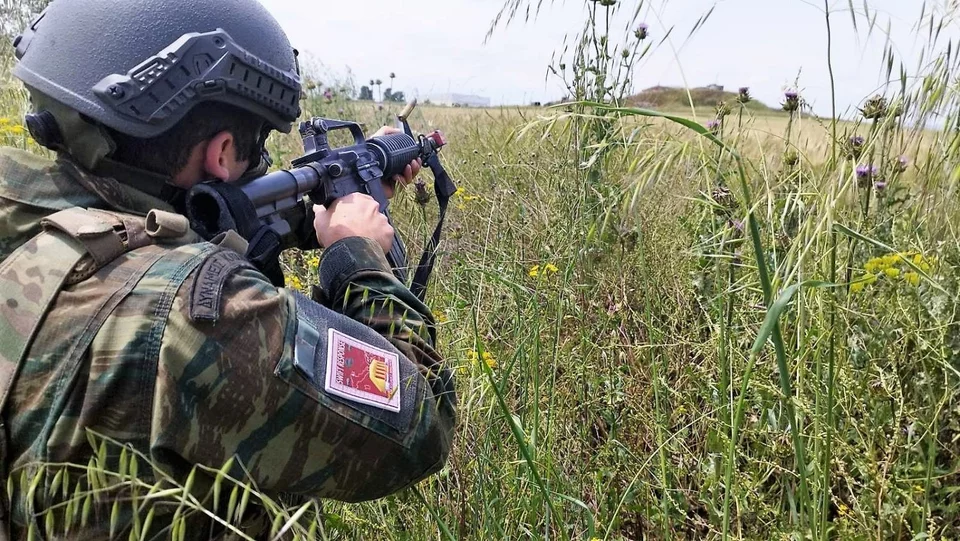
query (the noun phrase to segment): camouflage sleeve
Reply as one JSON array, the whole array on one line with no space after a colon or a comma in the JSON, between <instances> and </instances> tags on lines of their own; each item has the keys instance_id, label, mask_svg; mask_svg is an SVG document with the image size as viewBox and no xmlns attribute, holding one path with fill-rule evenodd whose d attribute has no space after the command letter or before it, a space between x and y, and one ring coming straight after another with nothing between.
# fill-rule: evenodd
<instances>
[{"instance_id":1,"label":"camouflage sleeve","mask_svg":"<svg viewBox=\"0 0 960 541\"><path fill-rule=\"evenodd\" d=\"M417 482L442 468L449 453L456 419L452 377L435 350L429 311L391 277L384 257L364 239L348 239L328 249L321 263L322 286L339 312L289 290L273 288L258 271L211 257L176 295L161 346L151 442L152 457L176 474L184 474L195 463L218 469L235 455L260 489L270 493L296 494L354 502L382 497Z\"/></svg>"},{"instance_id":2,"label":"camouflage sleeve","mask_svg":"<svg viewBox=\"0 0 960 541\"><path fill-rule=\"evenodd\" d=\"M395 278L380 246L370 239L355 237L342 240L325 251L319 269L323 302L338 312L364 324L386 338L408 358L415 361L422 374L430 383L438 404L452 421L455 416L455 397L451 370L443 367L443 360L435 348L436 338L433 314L409 289Z\"/></svg>"}]
</instances>

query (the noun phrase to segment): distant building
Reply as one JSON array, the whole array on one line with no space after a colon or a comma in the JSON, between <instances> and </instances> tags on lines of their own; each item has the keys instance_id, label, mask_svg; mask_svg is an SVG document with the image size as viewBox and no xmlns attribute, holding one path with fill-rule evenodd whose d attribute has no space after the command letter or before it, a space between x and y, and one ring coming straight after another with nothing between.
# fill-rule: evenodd
<instances>
[{"instance_id":1,"label":"distant building","mask_svg":"<svg viewBox=\"0 0 960 541\"><path fill-rule=\"evenodd\" d=\"M466 107L489 107L491 104L491 99L479 96L453 93L448 93L431 97L430 101L435 104L440 105Z\"/></svg>"},{"instance_id":2,"label":"distant building","mask_svg":"<svg viewBox=\"0 0 960 541\"><path fill-rule=\"evenodd\" d=\"M724 91L724 87L723 85L715 84L711 84L704 87L708 90L717 91Z\"/></svg>"}]
</instances>

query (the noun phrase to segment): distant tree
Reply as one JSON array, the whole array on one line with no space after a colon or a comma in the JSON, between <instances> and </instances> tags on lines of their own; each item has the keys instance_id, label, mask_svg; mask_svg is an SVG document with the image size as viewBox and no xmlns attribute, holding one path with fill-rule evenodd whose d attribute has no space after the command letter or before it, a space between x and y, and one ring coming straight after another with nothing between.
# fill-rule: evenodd
<instances>
[{"instance_id":1,"label":"distant tree","mask_svg":"<svg viewBox=\"0 0 960 541\"><path fill-rule=\"evenodd\" d=\"M368 100L372 101L374 98L372 90L369 86L363 85L360 90L359 97L360 100Z\"/></svg>"},{"instance_id":2,"label":"distant tree","mask_svg":"<svg viewBox=\"0 0 960 541\"><path fill-rule=\"evenodd\" d=\"M387 102L405 102L404 92L394 92L392 88L388 88L384 90L383 96L383 100Z\"/></svg>"}]
</instances>

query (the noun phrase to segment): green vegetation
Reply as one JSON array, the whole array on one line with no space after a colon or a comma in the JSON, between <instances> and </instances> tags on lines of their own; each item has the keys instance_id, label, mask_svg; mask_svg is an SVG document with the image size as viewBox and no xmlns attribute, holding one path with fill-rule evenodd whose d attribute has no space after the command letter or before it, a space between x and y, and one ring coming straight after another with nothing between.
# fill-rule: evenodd
<instances>
[{"instance_id":1,"label":"green vegetation","mask_svg":"<svg viewBox=\"0 0 960 541\"><path fill-rule=\"evenodd\" d=\"M960 116L953 42L930 40L928 70L903 77L866 104L859 120L841 124L802 115L802 96L784 96L799 108L772 119L735 100L699 122L720 119L708 129L682 118L628 106L631 72L607 57L647 54L648 35L616 45L603 21L616 2L595 2L579 45L556 71L578 101L551 109L419 109L412 123L420 129L444 128L451 142L443 157L462 190L455 199L430 300L440 326L441 348L458 377L461 419L455 453L441 475L396 496L356 506L327 502L292 508L260 495L255 488L210 472L215 488L194 496L173 478L150 484L130 480L131 453L118 473L99 462L66 468L75 486L83 477L138 487L138 522L163 501L176 505L181 518L213 508L235 524L247 505L265 505L275 518L274 529L322 539L957 539L960 534L960 238ZM400 106L309 98L307 114L363 119L369 127L389 122ZM434 209L416 205L412 191L399 195L395 212L413 255L432 226ZM286 259L292 288L311 284L317 255L293 253ZM300 152L295 136L271 139L272 154L285 165ZM2 126L5 143L34 149L15 120ZM2 107L15 119L22 109L22 94L8 91ZM78 491L68 515L79 519L86 502L99 491ZM50 466L46 488L67 490ZM935 115L949 130L921 130ZM140 526L117 526L125 538ZM16 471L25 487L35 478Z\"/></svg>"},{"instance_id":2,"label":"green vegetation","mask_svg":"<svg viewBox=\"0 0 960 541\"><path fill-rule=\"evenodd\" d=\"M737 103L738 93L726 91L716 87L701 87L688 89L658 86L649 88L626 99L626 103L631 106L670 111L689 109L691 105L697 108L711 108L722 102L731 104ZM757 112L772 112L777 111L756 100L752 100L745 105L747 109Z\"/></svg>"}]
</instances>

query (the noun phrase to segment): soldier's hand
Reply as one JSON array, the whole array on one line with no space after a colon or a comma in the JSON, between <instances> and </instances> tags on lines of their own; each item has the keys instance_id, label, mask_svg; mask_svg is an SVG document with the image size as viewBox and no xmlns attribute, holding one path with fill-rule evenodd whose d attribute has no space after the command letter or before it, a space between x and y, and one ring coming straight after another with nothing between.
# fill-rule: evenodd
<instances>
[{"instance_id":1,"label":"soldier's hand","mask_svg":"<svg viewBox=\"0 0 960 541\"><path fill-rule=\"evenodd\" d=\"M418 158L409 164L405 169L403 175L396 175L391 179L383 179L383 185L385 193L388 198L392 198L395 194L397 185L405 186L410 184L418 175L422 167L422 161ZM404 133L400 129L388 126L384 126L377 131L372 137L376 137L399 133Z\"/></svg>"},{"instance_id":2,"label":"soldier's hand","mask_svg":"<svg viewBox=\"0 0 960 541\"><path fill-rule=\"evenodd\" d=\"M388 221L385 215L379 212L379 205L375 199L368 195L360 193L354 193L337 200L332 203L329 208L319 205L314 205L315 219L314 225L318 240L321 246L328 247L336 242L345 238L358 236L373 239L382 247L385 253L389 252L392 246L395 231Z\"/></svg>"}]
</instances>

